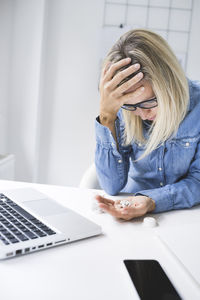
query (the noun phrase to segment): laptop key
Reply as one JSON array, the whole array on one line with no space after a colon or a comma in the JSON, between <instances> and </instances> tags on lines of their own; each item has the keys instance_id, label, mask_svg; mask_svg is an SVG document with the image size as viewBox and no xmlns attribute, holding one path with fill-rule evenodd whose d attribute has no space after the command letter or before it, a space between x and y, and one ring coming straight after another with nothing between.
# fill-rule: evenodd
<instances>
[{"instance_id":1,"label":"laptop key","mask_svg":"<svg viewBox=\"0 0 200 300\"><path fill-rule=\"evenodd\" d=\"M5 234L6 238L12 243L16 243L20 241L14 236L10 234Z\"/></svg>"},{"instance_id":2,"label":"laptop key","mask_svg":"<svg viewBox=\"0 0 200 300\"><path fill-rule=\"evenodd\" d=\"M43 237L48 235L47 234L39 230L34 230L34 234L35 232L39 237Z\"/></svg>"},{"instance_id":3,"label":"laptop key","mask_svg":"<svg viewBox=\"0 0 200 300\"><path fill-rule=\"evenodd\" d=\"M18 243L20 241L15 238L13 238L9 240L11 241L9 242L14 243Z\"/></svg>"},{"instance_id":4,"label":"laptop key","mask_svg":"<svg viewBox=\"0 0 200 300\"><path fill-rule=\"evenodd\" d=\"M4 235L9 239L11 239L15 237L14 235L9 232L6 232Z\"/></svg>"},{"instance_id":5,"label":"laptop key","mask_svg":"<svg viewBox=\"0 0 200 300\"><path fill-rule=\"evenodd\" d=\"M53 231L53 230L46 226L42 226L44 227L41 227L42 230L49 235L54 234L56 233Z\"/></svg>"},{"instance_id":6,"label":"laptop key","mask_svg":"<svg viewBox=\"0 0 200 300\"><path fill-rule=\"evenodd\" d=\"M12 233L16 235L21 235L22 234L17 228L13 228L12 230L11 228Z\"/></svg>"},{"instance_id":7,"label":"laptop key","mask_svg":"<svg viewBox=\"0 0 200 300\"><path fill-rule=\"evenodd\" d=\"M57 234L53 230L44 224L21 207L10 199L4 197L4 201L0 200L0 210L2 211L0 215L0 220L5 227L1 228L4 232L3 234L9 239L12 243L19 242L18 240L25 241L31 239L36 239L39 237L44 237L48 235ZM9 232L4 228L9 228ZM8 223L7 219L10 221ZM13 235L10 233L12 231Z\"/></svg>"},{"instance_id":8,"label":"laptop key","mask_svg":"<svg viewBox=\"0 0 200 300\"><path fill-rule=\"evenodd\" d=\"M29 220L33 219L34 217L32 215L22 208L20 206L16 205L14 208L17 212L21 214L20 216L19 214L19 219L21 216L22 215Z\"/></svg>"},{"instance_id":9,"label":"laptop key","mask_svg":"<svg viewBox=\"0 0 200 300\"><path fill-rule=\"evenodd\" d=\"M26 235L20 234L16 236L18 237L16 238L18 238L22 241L30 240L25 236Z\"/></svg>"},{"instance_id":10,"label":"laptop key","mask_svg":"<svg viewBox=\"0 0 200 300\"><path fill-rule=\"evenodd\" d=\"M14 202L6 197L3 198L7 199L4 201L9 204L9 205L14 203Z\"/></svg>"},{"instance_id":11,"label":"laptop key","mask_svg":"<svg viewBox=\"0 0 200 300\"><path fill-rule=\"evenodd\" d=\"M17 204L13 201L6 197L3 198L7 200L4 201L7 203L11 206L16 206Z\"/></svg>"},{"instance_id":12,"label":"laptop key","mask_svg":"<svg viewBox=\"0 0 200 300\"><path fill-rule=\"evenodd\" d=\"M52 231L53 232L51 228L50 228L46 225L39 221L35 222L33 221L31 222L34 222L35 225L45 232Z\"/></svg>"},{"instance_id":13,"label":"laptop key","mask_svg":"<svg viewBox=\"0 0 200 300\"><path fill-rule=\"evenodd\" d=\"M51 230L45 231L48 235L53 235L57 233L55 232L54 231L50 229Z\"/></svg>"},{"instance_id":14,"label":"laptop key","mask_svg":"<svg viewBox=\"0 0 200 300\"><path fill-rule=\"evenodd\" d=\"M26 234L30 239L34 239L39 237L37 236L33 233L31 231L27 231Z\"/></svg>"},{"instance_id":15,"label":"laptop key","mask_svg":"<svg viewBox=\"0 0 200 300\"><path fill-rule=\"evenodd\" d=\"M10 244L1 234L0 236L0 240L6 245Z\"/></svg>"}]
</instances>

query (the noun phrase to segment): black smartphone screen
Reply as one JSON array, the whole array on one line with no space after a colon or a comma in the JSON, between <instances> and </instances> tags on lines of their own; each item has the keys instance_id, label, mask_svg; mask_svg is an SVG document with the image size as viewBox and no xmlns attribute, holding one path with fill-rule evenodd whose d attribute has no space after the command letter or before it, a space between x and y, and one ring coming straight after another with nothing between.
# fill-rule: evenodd
<instances>
[{"instance_id":1,"label":"black smartphone screen","mask_svg":"<svg viewBox=\"0 0 200 300\"><path fill-rule=\"evenodd\" d=\"M134 285L141 299L142 300L176 300L181 299L174 287L160 265L156 260L123 260L126 267Z\"/></svg>"}]
</instances>

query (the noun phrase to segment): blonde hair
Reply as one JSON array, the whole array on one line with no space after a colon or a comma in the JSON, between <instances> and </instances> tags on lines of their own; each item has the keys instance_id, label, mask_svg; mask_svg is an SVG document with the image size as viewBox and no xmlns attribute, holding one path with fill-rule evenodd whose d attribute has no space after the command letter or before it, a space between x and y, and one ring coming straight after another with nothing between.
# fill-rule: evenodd
<instances>
[{"instance_id":1,"label":"blonde hair","mask_svg":"<svg viewBox=\"0 0 200 300\"><path fill-rule=\"evenodd\" d=\"M140 159L146 156L165 141L174 135L175 135L181 122L184 118L186 114L189 98L188 82L181 66L176 57L167 43L162 37L152 31L141 29L136 29L128 32L121 37L110 50L104 62L110 61L114 63L124 58L129 57L132 59L131 64L138 62L141 66L141 70L144 75L144 79L150 83L154 92L158 102L158 106L156 118L152 124L149 133L149 138L145 139L143 135L143 129L141 117L135 115L129 111L123 110L123 114L125 123L125 128L124 143L127 145L134 141L145 145L145 150Z\"/></svg>"}]
</instances>

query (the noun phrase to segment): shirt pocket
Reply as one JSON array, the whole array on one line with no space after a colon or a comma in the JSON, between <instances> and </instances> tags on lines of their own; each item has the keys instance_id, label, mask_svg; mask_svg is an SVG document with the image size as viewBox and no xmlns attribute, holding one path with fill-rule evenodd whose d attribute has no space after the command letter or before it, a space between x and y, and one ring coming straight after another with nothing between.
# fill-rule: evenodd
<instances>
[{"instance_id":1,"label":"shirt pocket","mask_svg":"<svg viewBox=\"0 0 200 300\"><path fill-rule=\"evenodd\" d=\"M199 135L195 137L194 137L178 139L174 139L170 141L171 147L171 153L172 154L168 156L172 164L172 171L174 175L178 175L180 177L186 175L188 172L191 164L194 159L198 142L200 137ZM170 158L170 156L171 156L171 160Z\"/></svg>"}]
</instances>

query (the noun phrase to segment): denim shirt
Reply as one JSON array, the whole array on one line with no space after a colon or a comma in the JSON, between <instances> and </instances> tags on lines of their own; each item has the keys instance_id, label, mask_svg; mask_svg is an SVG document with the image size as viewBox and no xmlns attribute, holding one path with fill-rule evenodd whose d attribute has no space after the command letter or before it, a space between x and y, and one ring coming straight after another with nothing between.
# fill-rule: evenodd
<instances>
[{"instance_id":1,"label":"denim shirt","mask_svg":"<svg viewBox=\"0 0 200 300\"><path fill-rule=\"evenodd\" d=\"M117 120L115 122L116 131L118 143L118 148L110 130L98 122L98 117L95 123L96 133L96 147L95 160L97 175L101 186L108 194L113 195L123 192L146 195L154 200L156 204L154 212L158 212L191 207L200 203L200 82L194 81L189 81L189 91L190 99L187 113L180 125L176 135L174 137L167 140L160 146L144 158L135 162L141 155L144 151L143 146L134 142L130 145L126 147L122 145L123 121L121 111L119 111ZM144 126L148 126L147 122Z\"/></svg>"}]
</instances>

